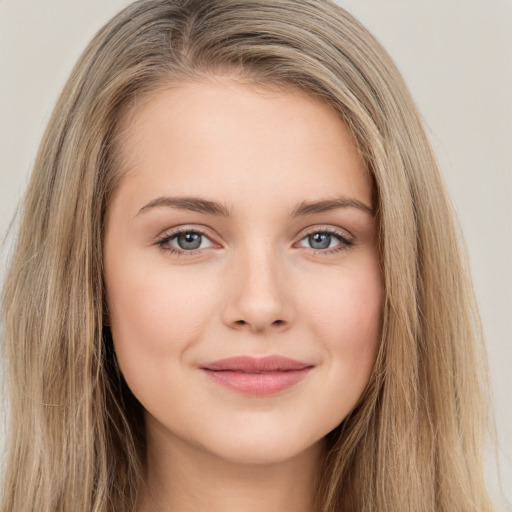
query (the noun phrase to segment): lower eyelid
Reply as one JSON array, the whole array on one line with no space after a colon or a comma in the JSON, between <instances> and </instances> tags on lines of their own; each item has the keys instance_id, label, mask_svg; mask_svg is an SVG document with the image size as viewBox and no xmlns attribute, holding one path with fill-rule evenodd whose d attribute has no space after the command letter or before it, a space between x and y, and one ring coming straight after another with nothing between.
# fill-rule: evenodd
<instances>
[{"instance_id":1,"label":"lower eyelid","mask_svg":"<svg viewBox=\"0 0 512 512\"><path fill-rule=\"evenodd\" d=\"M181 230L173 232L166 234L160 238L156 243L163 248L169 247L176 252L191 253L205 249L210 247L206 247L189 250L184 249L177 247L172 246L171 242L180 236L186 234L196 234L200 236L211 244L210 246L214 246L215 243L210 236L205 233L198 230Z\"/></svg>"},{"instance_id":2,"label":"lower eyelid","mask_svg":"<svg viewBox=\"0 0 512 512\"><path fill-rule=\"evenodd\" d=\"M316 230L305 234L300 240L301 241L315 234L326 234L332 237L338 239L342 243L349 245L353 243L353 239L345 234L336 231L328 230L323 230Z\"/></svg>"},{"instance_id":3,"label":"lower eyelid","mask_svg":"<svg viewBox=\"0 0 512 512\"><path fill-rule=\"evenodd\" d=\"M191 255L206 249L208 249L216 245L212 238L205 232L195 229L183 229L173 232L167 232L156 241L157 245L159 245L162 250L181 255ZM316 253L327 254L340 251L353 245L354 241L344 234L336 231L325 229L326 230L319 229L307 233L300 239L298 244L310 236L319 233L326 234L337 239L340 243L339 245L331 248L317 249L310 247L309 248L310 249L316 252ZM188 233L195 233L205 238L211 245L206 247L188 250L176 247L175 247L169 243L179 236ZM309 247L302 246L301 247L307 248Z\"/></svg>"}]
</instances>

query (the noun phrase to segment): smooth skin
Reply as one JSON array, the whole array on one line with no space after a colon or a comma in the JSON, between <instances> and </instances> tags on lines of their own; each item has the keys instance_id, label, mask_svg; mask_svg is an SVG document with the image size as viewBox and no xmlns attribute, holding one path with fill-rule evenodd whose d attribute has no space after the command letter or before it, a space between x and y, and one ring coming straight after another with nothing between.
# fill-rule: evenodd
<instances>
[{"instance_id":1,"label":"smooth skin","mask_svg":"<svg viewBox=\"0 0 512 512\"><path fill-rule=\"evenodd\" d=\"M339 425L356 404L369 379L380 341L383 301L383 282L379 262L377 221L373 213L371 180L348 129L329 106L301 91L290 88L263 89L238 83L235 77L220 77L206 81L185 83L154 93L125 116L119 136L123 176L108 209L104 251L105 277L110 320L116 354L126 382L145 410L147 444L146 490L142 493L139 512L160 511L185 512L259 512L312 511L314 481L325 450L324 436ZM248 396L211 382L198 367L207 362L239 355L255 356L282 355L315 365L304 379L292 387L271 396ZM306 203L319 204L304 209Z\"/></svg>"}]
</instances>

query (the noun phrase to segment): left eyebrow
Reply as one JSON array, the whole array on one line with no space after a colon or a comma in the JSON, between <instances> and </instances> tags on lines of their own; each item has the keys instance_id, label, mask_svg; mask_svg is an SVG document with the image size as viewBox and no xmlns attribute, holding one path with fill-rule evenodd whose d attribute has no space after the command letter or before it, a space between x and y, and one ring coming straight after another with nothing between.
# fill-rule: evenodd
<instances>
[{"instance_id":1,"label":"left eyebrow","mask_svg":"<svg viewBox=\"0 0 512 512\"><path fill-rule=\"evenodd\" d=\"M356 208L372 216L375 216L375 210L356 199L344 197L338 197L338 198L316 201L304 201L301 203L292 211L291 216L294 217L302 216L317 213L322 213L342 208Z\"/></svg>"},{"instance_id":2,"label":"left eyebrow","mask_svg":"<svg viewBox=\"0 0 512 512\"><path fill-rule=\"evenodd\" d=\"M177 209L194 211L203 214L230 217L229 209L223 204L218 202L196 197L172 197L164 196L155 199L149 202L138 211L137 216L151 209L158 207L168 207ZM296 217L331 211L336 209L347 208L356 208L372 216L375 216L375 210L356 199L344 197L338 197L338 198L315 201L304 201L294 208L290 215L292 217Z\"/></svg>"}]
</instances>

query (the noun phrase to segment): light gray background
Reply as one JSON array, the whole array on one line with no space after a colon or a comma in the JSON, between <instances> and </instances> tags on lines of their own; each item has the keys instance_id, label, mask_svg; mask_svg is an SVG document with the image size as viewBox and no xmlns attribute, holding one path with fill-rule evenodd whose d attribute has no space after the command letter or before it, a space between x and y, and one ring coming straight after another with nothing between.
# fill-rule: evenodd
<instances>
[{"instance_id":1,"label":"light gray background","mask_svg":"<svg viewBox=\"0 0 512 512\"><path fill-rule=\"evenodd\" d=\"M406 79L423 115L464 230L471 260L475 286L486 332L499 437L499 457L505 494L512 501L512 304L512 3L506 0L339 0L340 4L359 18L381 41L395 59ZM54 103L76 59L93 35L108 18L130 2L124 0L0 0L0 237L4 235L25 187L38 144ZM5 255L5 250L0 256L0 281L4 275ZM489 469L492 490L497 489L497 475ZM5 416L5 409L0 409L0 417Z\"/></svg>"}]
</instances>

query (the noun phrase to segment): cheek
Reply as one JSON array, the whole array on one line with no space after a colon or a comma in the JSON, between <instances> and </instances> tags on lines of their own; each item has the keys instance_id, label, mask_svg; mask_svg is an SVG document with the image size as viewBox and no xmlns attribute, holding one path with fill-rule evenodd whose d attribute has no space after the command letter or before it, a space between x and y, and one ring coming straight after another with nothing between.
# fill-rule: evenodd
<instances>
[{"instance_id":1,"label":"cheek","mask_svg":"<svg viewBox=\"0 0 512 512\"><path fill-rule=\"evenodd\" d=\"M332 279L326 293L311 293L312 301L310 309L319 339L323 340L323 347L328 355L330 380L345 391L352 390L352 399L358 398L369 378L378 349L381 336L383 307L383 287L382 278L377 264L372 264L359 271L355 269L341 274L338 279Z\"/></svg>"},{"instance_id":2,"label":"cheek","mask_svg":"<svg viewBox=\"0 0 512 512\"><path fill-rule=\"evenodd\" d=\"M107 295L109 307L111 329L118 361L128 383L136 390L140 381L149 375L155 375L169 371L169 366L178 363L183 353L198 339L215 310L214 297L207 280L201 279L201 275L191 276L185 271L175 272L135 257L131 259L127 257L121 261L116 261L116 267L106 266Z\"/></svg>"}]
</instances>

